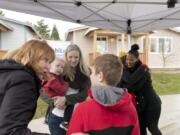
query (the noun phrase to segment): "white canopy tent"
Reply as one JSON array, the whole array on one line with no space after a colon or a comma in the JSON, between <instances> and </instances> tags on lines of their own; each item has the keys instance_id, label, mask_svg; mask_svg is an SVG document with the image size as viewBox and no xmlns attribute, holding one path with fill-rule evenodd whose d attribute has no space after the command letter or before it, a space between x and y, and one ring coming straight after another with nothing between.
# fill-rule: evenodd
<instances>
[{"instance_id":1,"label":"white canopy tent","mask_svg":"<svg viewBox=\"0 0 180 135\"><path fill-rule=\"evenodd\" d=\"M176 0L0 0L0 8L31 14L41 16L78 23L99 28L107 29L119 32L131 33L132 32L146 32L161 29L180 26L180 3Z\"/></svg>"}]
</instances>

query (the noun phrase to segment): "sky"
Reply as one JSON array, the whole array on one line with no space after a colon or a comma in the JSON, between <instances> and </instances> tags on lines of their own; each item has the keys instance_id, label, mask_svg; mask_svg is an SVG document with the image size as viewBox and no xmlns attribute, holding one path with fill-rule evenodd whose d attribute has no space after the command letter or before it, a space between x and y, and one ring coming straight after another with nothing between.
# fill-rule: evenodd
<instances>
[{"instance_id":1,"label":"sky","mask_svg":"<svg viewBox=\"0 0 180 135\"><path fill-rule=\"evenodd\" d=\"M65 33L69 30L67 29L75 28L81 26L83 26L78 24L77 24L64 21L62 21L54 19L46 18L38 16L31 15L17 12L8 10L0 9L1 12L2 10L5 15L5 17L20 21L25 22L29 22L33 24L37 24L37 20L38 21L42 19L46 20L45 21L45 24L48 24L50 29L52 29L53 25L56 24L56 26L58 29L60 36L60 37L63 41L65 38Z\"/></svg>"}]
</instances>

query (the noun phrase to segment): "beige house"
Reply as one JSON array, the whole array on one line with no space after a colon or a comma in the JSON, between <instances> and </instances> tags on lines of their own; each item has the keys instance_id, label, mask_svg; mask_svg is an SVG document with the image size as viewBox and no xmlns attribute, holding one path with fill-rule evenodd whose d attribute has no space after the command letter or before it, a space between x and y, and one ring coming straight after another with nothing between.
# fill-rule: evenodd
<instances>
[{"instance_id":1,"label":"beige house","mask_svg":"<svg viewBox=\"0 0 180 135\"><path fill-rule=\"evenodd\" d=\"M131 37L123 33L119 33L110 31L108 30L104 30L96 28L84 26L69 30L66 36L66 40L76 44L81 48L84 56L87 63L91 64L94 58L100 54L109 53L119 56L123 54L128 51L133 43L135 43L139 44L140 48L139 53L140 51L140 57L143 62L147 64L151 68L163 68L176 69L180 69L180 52L179 54L180 48L180 32L176 30L172 29L163 30L146 33L135 33L131 35Z\"/></svg>"}]
</instances>

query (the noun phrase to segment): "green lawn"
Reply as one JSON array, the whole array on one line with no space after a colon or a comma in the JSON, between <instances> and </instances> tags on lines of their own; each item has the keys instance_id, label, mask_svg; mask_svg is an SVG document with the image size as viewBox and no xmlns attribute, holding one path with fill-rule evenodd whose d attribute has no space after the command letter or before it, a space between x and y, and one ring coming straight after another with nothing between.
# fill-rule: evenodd
<instances>
[{"instance_id":1,"label":"green lawn","mask_svg":"<svg viewBox=\"0 0 180 135\"><path fill-rule=\"evenodd\" d=\"M174 74L166 73L156 73L152 74L153 85L159 95L177 94L180 94L180 73L172 73Z\"/></svg>"},{"instance_id":2,"label":"green lawn","mask_svg":"<svg viewBox=\"0 0 180 135\"><path fill-rule=\"evenodd\" d=\"M169 74L161 73L154 73L152 74L152 78L153 84L155 89L159 95L176 94L180 94L180 73L174 74L176 73L172 74L168 73ZM35 117L33 118L38 118L44 116L45 114L46 109L47 107L46 103L44 103L40 98L38 101L38 105Z\"/></svg>"},{"instance_id":3,"label":"green lawn","mask_svg":"<svg viewBox=\"0 0 180 135\"><path fill-rule=\"evenodd\" d=\"M48 105L40 98L39 97L37 108L36 113L34 117L34 119L35 119L45 116L45 113Z\"/></svg>"}]
</instances>

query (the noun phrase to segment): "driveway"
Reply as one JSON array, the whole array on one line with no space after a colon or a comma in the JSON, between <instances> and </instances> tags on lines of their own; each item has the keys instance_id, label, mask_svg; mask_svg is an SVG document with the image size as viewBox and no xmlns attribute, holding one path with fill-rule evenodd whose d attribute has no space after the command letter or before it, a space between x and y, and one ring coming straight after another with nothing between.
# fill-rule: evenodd
<instances>
[{"instance_id":1,"label":"driveway","mask_svg":"<svg viewBox=\"0 0 180 135\"><path fill-rule=\"evenodd\" d=\"M180 135L180 94L176 94L178 95L171 95L161 96L162 104L162 111L160 119L159 126L163 134L164 135ZM47 125L42 122L44 122L44 118L39 118L41 119L32 120L29 125L29 128L33 131L45 133L49 133L49 131Z\"/></svg>"}]
</instances>

